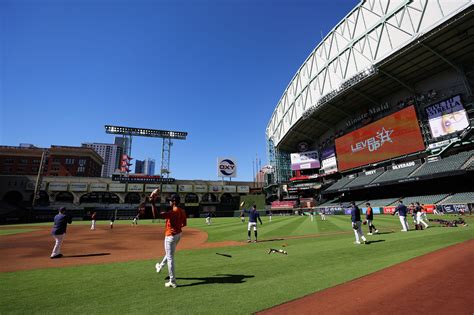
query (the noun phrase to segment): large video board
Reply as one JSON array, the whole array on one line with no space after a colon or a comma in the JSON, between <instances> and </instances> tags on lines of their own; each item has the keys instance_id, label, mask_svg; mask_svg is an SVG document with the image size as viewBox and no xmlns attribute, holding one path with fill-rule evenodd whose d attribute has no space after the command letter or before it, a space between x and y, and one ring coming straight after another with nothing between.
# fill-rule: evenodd
<instances>
[{"instance_id":1,"label":"large video board","mask_svg":"<svg viewBox=\"0 0 474 315\"><path fill-rule=\"evenodd\" d=\"M420 151L425 149L425 148L414 106L410 106L395 113L341 137L336 139L336 148L338 167L340 171L346 170L369 164Z\"/></svg>"},{"instance_id":2,"label":"large video board","mask_svg":"<svg viewBox=\"0 0 474 315\"><path fill-rule=\"evenodd\" d=\"M460 94L450 98L426 107L425 110L428 116L432 137L436 138L462 130L469 126L469 120L466 111L465 111L461 101Z\"/></svg>"}]
</instances>

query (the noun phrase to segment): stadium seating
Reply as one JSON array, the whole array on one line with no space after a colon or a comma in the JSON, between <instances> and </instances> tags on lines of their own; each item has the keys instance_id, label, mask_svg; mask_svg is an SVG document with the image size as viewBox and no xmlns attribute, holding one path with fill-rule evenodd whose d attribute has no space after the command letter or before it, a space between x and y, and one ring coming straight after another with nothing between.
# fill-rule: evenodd
<instances>
[{"instance_id":1,"label":"stadium seating","mask_svg":"<svg viewBox=\"0 0 474 315\"><path fill-rule=\"evenodd\" d=\"M411 176L424 176L439 173L445 173L460 170L463 165L469 160L470 160L474 153L474 150L462 152L445 158L440 160L423 164L419 169L414 172Z\"/></svg>"},{"instance_id":2,"label":"stadium seating","mask_svg":"<svg viewBox=\"0 0 474 315\"><path fill-rule=\"evenodd\" d=\"M416 165L414 166L408 167L400 169L394 170L390 170L385 172L380 176L373 181L372 183L380 183L384 182L395 181L407 178L413 172L418 168L420 167L420 165Z\"/></svg>"},{"instance_id":3,"label":"stadium seating","mask_svg":"<svg viewBox=\"0 0 474 315\"><path fill-rule=\"evenodd\" d=\"M400 199L398 198L388 198L384 199L379 199L369 200L363 203L364 206L366 202L368 202L370 203L372 207L384 207L394 203L398 200Z\"/></svg>"},{"instance_id":4,"label":"stadium seating","mask_svg":"<svg viewBox=\"0 0 474 315\"><path fill-rule=\"evenodd\" d=\"M376 179L383 173L375 173L377 174L367 175L363 175L356 178L345 186L345 188L355 187L357 186L361 186L369 184Z\"/></svg>"},{"instance_id":5,"label":"stadium seating","mask_svg":"<svg viewBox=\"0 0 474 315\"><path fill-rule=\"evenodd\" d=\"M408 205L409 203L413 203L418 202L421 204L435 204L448 196L448 194L433 194L435 195L414 196L399 198L399 199L403 200L404 205ZM391 206L396 206L397 204L398 199L388 205Z\"/></svg>"},{"instance_id":6,"label":"stadium seating","mask_svg":"<svg viewBox=\"0 0 474 315\"><path fill-rule=\"evenodd\" d=\"M327 189L328 191L332 190L336 190L342 188L355 179L356 178L345 177L343 178L342 178L332 185Z\"/></svg>"},{"instance_id":7,"label":"stadium seating","mask_svg":"<svg viewBox=\"0 0 474 315\"><path fill-rule=\"evenodd\" d=\"M450 196L440 202L439 204L463 204L474 203L474 192L465 192L461 193L457 193Z\"/></svg>"}]
</instances>

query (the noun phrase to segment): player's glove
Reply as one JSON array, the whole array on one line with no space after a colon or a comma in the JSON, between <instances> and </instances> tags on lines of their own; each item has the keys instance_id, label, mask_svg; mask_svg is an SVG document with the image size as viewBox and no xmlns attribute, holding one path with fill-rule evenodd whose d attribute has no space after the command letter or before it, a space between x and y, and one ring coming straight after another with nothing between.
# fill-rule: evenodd
<instances>
[{"instance_id":1,"label":"player's glove","mask_svg":"<svg viewBox=\"0 0 474 315\"><path fill-rule=\"evenodd\" d=\"M363 222L363 225L366 225L367 223L367 221L365 219Z\"/></svg>"},{"instance_id":2,"label":"player's glove","mask_svg":"<svg viewBox=\"0 0 474 315\"><path fill-rule=\"evenodd\" d=\"M352 223L352 228L355 230L357 230L357 224L356 223Z\"/></svg>"}]
</instances>

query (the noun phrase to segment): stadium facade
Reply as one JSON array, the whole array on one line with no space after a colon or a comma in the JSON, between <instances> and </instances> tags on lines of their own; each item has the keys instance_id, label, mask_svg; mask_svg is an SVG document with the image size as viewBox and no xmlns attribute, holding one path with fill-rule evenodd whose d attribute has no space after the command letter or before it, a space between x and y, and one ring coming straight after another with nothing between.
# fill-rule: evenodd
<instances>
[{"instance_id":1,"label":"stadium facade","mask_svg":"<svg viewBox=\"0 0 474 315\"><path fill-rule=\"evenodd\" d=\"M409 1L367 1L361 2L338 23L318 45L299 68L281 97L266 128L266 135L269 159L274 173L267 177L270 200L279 199L274 206L285 208L297 203L310 205L339 204L350 199L363 201L379 199L381 206L388 206L400 198L406 198L411 193L425 195L432 189L441 195L428 200L433 204L447 201L460 193L465 193L461 201L468 205L474 203L469 191L461 191L472 186L473 144L472 138L474 47L474 21L473 2L469 0ZM434 179L451 189L432 187Z\"/></svg>"}]
</instances>

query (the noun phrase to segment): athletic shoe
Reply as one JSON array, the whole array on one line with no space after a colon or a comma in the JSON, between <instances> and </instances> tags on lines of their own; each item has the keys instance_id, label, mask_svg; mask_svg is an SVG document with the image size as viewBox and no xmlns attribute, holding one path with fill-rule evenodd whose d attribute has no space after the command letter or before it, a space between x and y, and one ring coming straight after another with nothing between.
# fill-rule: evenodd
<instances>
[{"instance_id":1,"label":"athletic shoe","mask_svg":"<svg viewBox=\"0 0 474 315\"><path fill-rule=\"evenodd\" d=\"M52 259L55 259L63 257L63 255L62 254L58 254L54 256L49 257Z\"/></svg>"},{"instance_id":2,"label":"athletic shoe","mask_svg":"<svg viewBox=\"0 0 474 315\"><path fill-rule=\"evenodd\" d=\"M248 238L247 243L250 243L252 241L249 239Z\"/></svg>"},{"instance_id":3,"label":"athletic shoe","mask_svg":"<svg viewBox=\"0 0 474 315\"><path fill-rule=\"evenodd\" d=\"M362 243L359 241L355 241L354 244L359 245Z\"/></svg>"},{"instance_id":4,"label":"athletic shoe","mask_svg":"<svg viewBox=\"0 0 474 315\"><path fill-rule=\"evenodd\" d=\"M253 243L257 243L257 240L254 240Z\"/></svg>"},{"instance_id":5,"label":"athletic shoe","mask_svg":"<svg viewBox=\"0 0 474 315\"><path fill-rule=\"evenodd\" d=\"M408 232L408 230L403 230L402 228L401 232Z\"/></svg>"},{"instance_id":6,"label":"athletic shoe","mask_svg":"<svg viewBox=\"0 0 474 315\"><path fill-rule=\"evenodd\" d=\"M378 229L377 231L376 229L374 233L376 234L379 233Z\"/></svg>"},{"instance_id":7,"label":"athletic shoe","mask_svg":"<svg viewBox=\"0 0 474 315\"><path fill-rule=\"evenodd\" d=\"M177 284L170 281L170 282L165 283L165 287L167 287L176 288L177 286Z\"/></svg>"},{"instance_id":8,"label":"athletic shoe","mask_svg":"<svg viewBox=\"0 0 474 315\"><path fill-rule=\"evenodd\" d=\"M373 233L369 233L371 232L367 233L367 235L373 235Z\"/></svg>"},{"instance_id":9,"label":"athletic shoe","mask_svg":"<svg viewBox=\"0 0 474 315\"><path fill-rule=\"evenodd\" d=\"M161 269L162 269L162 265L160 263L156 263L155 268L156 268L156 272L159 273L160 273Z\"/></svg>"}]
</instances>

